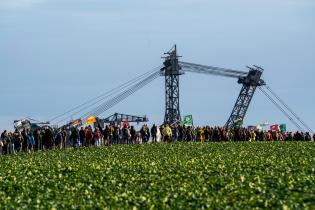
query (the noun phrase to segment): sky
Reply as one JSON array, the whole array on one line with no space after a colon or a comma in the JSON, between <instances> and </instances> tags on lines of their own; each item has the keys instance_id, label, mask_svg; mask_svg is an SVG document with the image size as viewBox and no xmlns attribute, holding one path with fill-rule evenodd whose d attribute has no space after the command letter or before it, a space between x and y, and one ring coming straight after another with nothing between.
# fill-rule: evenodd
<instances>
[{"instance_id":1,"label":"sky","mask_svg":"<svg viewBox=\"0 0 315 210\"><path fill-rule=\"evenodd\" d=\"M176 0L168 1L136 0L132 1L114 0L0 0L0 130L13 128L13 120L30 117L43 121L48 120L143 73L161 65L163 53L176 44L182 61L247 71L246 65L259 65L265 69L263 77L266 83L315 131L314 89L315 21L315 2L311 0L267 0L263 1L253 0ZM188 73L180 77L180 109L182 115L193 114L195 125L224 125L230 114L241 88L235 79L216 76ZM116 112L137 115L147 115L151 123L162 123L164 116L165 103L164 88L164 78L160 77L119 104L106 112L101 116L106 117ZM296 129L284 115L270 103L262 93L257 90L244 121L245 125L256 125L263 122L274 124L286 123L289 129Z\"/></svg>"}]
</instances>

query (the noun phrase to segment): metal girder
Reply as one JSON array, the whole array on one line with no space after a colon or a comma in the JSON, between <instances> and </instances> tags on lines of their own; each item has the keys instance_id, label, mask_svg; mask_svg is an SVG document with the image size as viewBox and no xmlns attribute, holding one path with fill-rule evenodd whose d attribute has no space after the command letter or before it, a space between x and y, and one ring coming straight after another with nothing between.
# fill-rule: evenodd
<instances>
[{"instance_id":1,"label":"metal girder","mask_svg":"<svg viewBox=\"0 0 315 210\"><path fill-rule=\"evenodd\" d=\"M165 77L165 97L166 105L165 112L164 123L171 124L180 121L179 98L179 76L185 72L191 72L205 74L209 74L229 77L238 78L238 83L243 84L241 91L238 97L232 112L225 126L230 128L235 127L242 125L245 116L247 111L256 89L259 86L265 85L265 82L261 78L263 72L262 68L257 66L249 67L249 71L248 73L241 71L230 69L216 67L197 64L185 62L179 62L176 48L176 44L174 48L168 52L164 62L164 66L161 70L161 75Z\"/></svg>"},{"instance_id":2,"label":"metal girder","mask_svg":"<svg viewBox=\"0 0 315 210\"><path fill-rule=\"evenodd\" d=\"M165 76L165 92L166 108L165 112L164 123L172 124L173 123L180 120L181 119L180 115L179 104L179 76L177 75L167 75L169 76Z\"/></svg>"},{"instance_id":3,"label":"metal girder","mask_svg":"<svg viewBox=\"0 0 315 210\"><path fill-rule=\"evenodd\" d=\"M167 57L165 57L164 66L161 70L161 75L165 77L165 112L164 123L167 124L172 124L181 120L179 105L179 76L183 73L180 71L180 67L178 63L178 59L176 46L175 45L174 49L167 53Z\"/></svg>"},{"instance_id":4,"label":"metal girder","mask_svg":"<svg viewBox=\"0 0 315 210\"><path fill-rule=\"evenodd\" d=\"M235 105L229 118L225 126L226 127L230 128L237 127L241 126L243 123L243 121L249 106L253 96L255 92L256 86L251 86L243 85L243 86L237 100Z\"/></svg>"},{"instance_id":5,"label":"metal girder","mask_svg":"<svg viewBox=\"0 0 315 210\"><path fill-rule=\"evenodd\" d=\"M140 123L141 122L148 122L148 118L145 116L136 116L124 114L116 113L104 119L99 119L99 123L100 121L102 124L106 123L115 124L117 125L125 121L132 122Z\"/></svg>"},{"instance_id":6,"label":"metal girder","mask_svg":"<svg viewBox=\"0 0 315 210\"><path fill-rule=\"evenodd\" d=\"M251 68L250 66L250 71L249 71L247 76L245 77L240 77L238 81L238 83L243 84L243 86L230 116L227 122L226 123L225 127L230 128L238 127L242 126L245 116L251 101L254 95L256 88L259 86L265 85L265 83L261 78L263 71L264 70L259 67Z\"/></svg>"},{"instance_id":7,"label":"metal girder","mask_svg":"<svg viewBox=\"0 0 315 210\"><path fill-rule=\"evenodd\" d=\"M197 64L185 62L179 62L179 64L183 72L188 72L204 74L208 74L220 76L230 77L235 78L239 78L247 75L247 72L223 68L210 66Z\"/></svg>"}]
</instances>

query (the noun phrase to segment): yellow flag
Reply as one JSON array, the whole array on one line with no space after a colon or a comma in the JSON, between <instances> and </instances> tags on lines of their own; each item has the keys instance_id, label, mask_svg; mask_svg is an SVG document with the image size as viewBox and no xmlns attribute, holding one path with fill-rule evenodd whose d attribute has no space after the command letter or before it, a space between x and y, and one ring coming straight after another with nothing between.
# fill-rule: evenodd
<instances>
[{"instance_id":1,"label":"yellow flag","mask_svg":"<svg viewBox=\"0 0 315 210\"><path fill-rule=\"evenodd\" d=\"M97 121L95 117L96 116L90 116L90 117L86 119L86 124L89 125L96 122Z\"/></svg>"}]
</instances>

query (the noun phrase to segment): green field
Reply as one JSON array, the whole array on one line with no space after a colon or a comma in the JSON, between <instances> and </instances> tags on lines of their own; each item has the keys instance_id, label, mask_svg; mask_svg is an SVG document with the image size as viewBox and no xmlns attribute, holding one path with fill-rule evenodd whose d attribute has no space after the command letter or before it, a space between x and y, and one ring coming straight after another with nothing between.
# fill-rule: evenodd
<instances>
[{"instance_id":1,"label":"green field","mask_svg":"<svg viewBox=\"0 0 315 210\"><path fill-rule=\"evenodd\" d=\"M21 154L13 156L0 156L0 209L34 209L38 208L49 209L96 209L111 208L120 209L124 208L153 209L203 209L221 209L225 208L240 209L267 208L280 209L315 209L315 144L310 142L272 142L259 142L255 143L194 143L139 145L131 146L127 145L73 150L40 152L33 154Z\"/></svg>"}]
</instances>

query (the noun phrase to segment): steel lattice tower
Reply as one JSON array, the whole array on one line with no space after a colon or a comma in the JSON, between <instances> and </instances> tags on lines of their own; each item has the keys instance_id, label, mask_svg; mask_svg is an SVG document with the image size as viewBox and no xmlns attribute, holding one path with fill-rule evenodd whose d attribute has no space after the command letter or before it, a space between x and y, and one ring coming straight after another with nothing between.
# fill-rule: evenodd
<instances>
[{"instance_id":1,"label":"steel lattice tower","mask_svg":"<svg viewBox=\"0 0 315 210\"><path fill-rule=\"evenodd\" d=\"M243 86L241 90L237 100L230 116L225 126L225 127L232 128L238 127L242 126L243 122L245 116L251 101L255 92L256 88L260 86L265 85L265 83L261 78L263 71L263 69L259 67L255 66L255 68L248 67L250 70L247 76L239 78L238 83L243 84Z\"/></svg>"},{"instance_id":2,"label":"steel lattice tower","mask_svg":"<svg viewBox=\"0 0 315 210\"><path fill-rule=\"evenodd\" d=\"M181 120L179 105L179 76L184 73L182 73L178 61L179 56L177 54L176 44L175 47L168 52L164 54L168 55L165 57L164 66L161 70L161 75L165 77L165 102L166 102L164 122L166 124L172 124Z\"/></svg>"}]
</instances>

